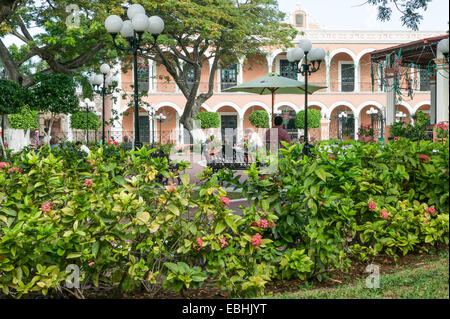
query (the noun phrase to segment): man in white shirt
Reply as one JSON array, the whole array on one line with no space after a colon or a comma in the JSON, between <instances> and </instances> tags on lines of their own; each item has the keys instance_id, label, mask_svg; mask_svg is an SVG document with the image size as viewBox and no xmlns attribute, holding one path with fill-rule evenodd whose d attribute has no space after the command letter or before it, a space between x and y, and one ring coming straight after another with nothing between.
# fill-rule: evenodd
<instances>
[{"instance_id":1,"label":"man in white shirt","mask_svg":"<svg viewBox=\"0 0 450 319\"><path fill-rule=\"evenodd\" d=\"M90 151L88 147L80 142L81 141L77 141L75 145L80 148L81 151L83 151L89 155L90 153Z\"/></svg>"}]
</instances>

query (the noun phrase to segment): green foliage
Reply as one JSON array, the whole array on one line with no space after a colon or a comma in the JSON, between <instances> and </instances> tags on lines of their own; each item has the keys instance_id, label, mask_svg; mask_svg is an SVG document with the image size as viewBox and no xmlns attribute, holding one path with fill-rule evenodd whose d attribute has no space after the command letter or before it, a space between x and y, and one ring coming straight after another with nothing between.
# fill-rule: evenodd
<instances>
[{"instance_id":1,"label":"green foliage","mask_svg":"<svg viewBox=\"0 0 450 319\"><path fill-rule=\"evenodd\" d=\"M414 125L407 123L401 122L397 122L392 125L390 133L391 137L403 137L413 139L423 139L427 137L427 125L429 122L429 116L425 112L421 111L417 111L417 113L413 117L414 121Z\"/></svg>"},{"instance_id":2,"label":"green foliage","mask_svg":"<svg viewBox=\"0 0 450 319\"><path fill-rule=\"evenodd\" d=\"M27 101L27 91L15 82L8 80L4 79L0 79L0 114L8 114L17 113L24 105Z\"/></svg>"},{"instance_id":3,"label":"green foliage","mask_svg":"<svg viewBox=\"0 0 450 319\"><path fill-rule=\"evenodd\" d=\"M84 111L79 111L71 115L71 127L75 129L86 129L86 112ZM88 129L91 130L97 130L100 128L101 124L99 120L99 116L92 112L88 112Z\"/></svg>"},{"instance_id":4,"label":"green foliage","mask_svg":"<svg viewBox=\"0 0 450 319\"><path fill-rule=\"evenodd\" d=\"M195 117L195 119L200 120L202 129L217 128L219 128L221 124L220 115L216 112L199 112Z\"/></svg>"},{"instance_id":5,"label":"green foliage","mask_svg":"<svg viewBox=\"0 0 450 319\"><path fill-rule=\"evenodd\" d=\"M381 21L390 21L392 14L392 2L393 2L398 11L402 14L401 19L403 25L411 29L416 31L419 29L419 25L423 17L419 12L421 10L426 10L429 3L433 0L394 0L389 2L385 0L368 0L367 3L374 6L378 6L378 14L377 18Z\"/></svg>"},{"instance_id":6,"label":"green foliage","mask_svg":"<svg viewBox=\"0 0 450 319\"><path fill-rule=\"evenodd\" d=\"M249 118L250 123L255 127L260 128L269 128L269 116L267 112L263 110L259 110L252 112Z\"/></svg>"},{"instance_id":7,"label":"green foliage","mask_svg":"<svg viewBox=\"0 0 450 319\"><path fill-rule=\"evenodd\" d=\"M173 263L167 263L163 264L169 269L169 273L164 282L163 287L168 290L172 288L174 291L178 292L183 289L193 288L197 288L201 287L206 278L208 277L198 266L192 267L183 262L178 262L177 264Z\"/></svg>"},{"instance_id":8,"label":"green foliage","mask_svg":"<svg viewBox=\"0 0 450 319\"><path fill-rule=\"evenodd\" d=\"M64 74L41 74L36 76L36 84L31 88L32 100L31 108L37 110L51 112L55 114L72 114L78 111L79 100L76 94L76 84L73 78Z\"/></svg>"},{"instance_id":9,"label":"green foliage","mask_svg":"<svg viewBox=\"0 0 450 319\"><path fill-rule=\"evenodd\" d=\"M31 129L36 129L39 127L38 116L38 112L30 109L28 105L25 105L20 111L20 112L16 114L12 114L8 115L8 117L9 123L11 128L18 129L22 129L26 130Z\"/></svg>"},{"instance_id":10,"label":"green foliage","mask_svg":"<svg viewBox=\"0 0 450 319\"><path fill-rule=\"evenodd\" d=\"M321 114L319 110L313 109L308 109L308 128L319 128L320 126ZM304 129L305 123L305 115L304 110L298 112L296 116L295 123L296 127L300 129Z\"/></svg>"}]
</instances>

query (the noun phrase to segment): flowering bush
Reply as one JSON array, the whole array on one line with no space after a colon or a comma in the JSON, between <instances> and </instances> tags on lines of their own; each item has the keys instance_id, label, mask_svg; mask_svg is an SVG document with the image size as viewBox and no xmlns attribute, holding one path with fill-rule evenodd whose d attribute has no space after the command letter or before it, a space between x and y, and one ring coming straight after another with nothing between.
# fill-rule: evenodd
<instances>
[{"instance_id":1,"label":"flowering bush","mask_svg":"<svg viewBox=\"0 0 450 319\"><path fill-rule=\"evenodd\" d=\"M361 126L358 132L358 137L365 136L370 137L374 136L374 131L371 125L361 125Z\"/></svg>"},{"instance_id":2,"label":"flowering bush","mask_svg":"<svg viewBox=\"0 0 450 319\"><path fill-rule=\"evenodd\" d=\"M447 138L449 135L449 122L447 121L443 121L434 125L434 130L435 130L437 134L437 138Z\"/></svg>"},{"instance_id":3,"label":"flowering bush","mask_svg":"<svg viewBox=\"0 0 450 319\"><path fill-rule=\"evenodd\" d=\"M326 141L317 143L312 157L302 157L301 147L296 145L280 149L277 174L266 175L262 180L260 168L253 164L247 172L248 179L241 183L234 175L224 172L218 172L224 183L232 184L250 199L256 198L254 210L271 211L277 216L275 228L261 228L258 222L262 217L256 216L247 217L251 226L265 238L272 239L275 246L303 250L312 262L308 278L323 279L329 269L347 269L353 257L364 258L384 252L394 256L418 250L425 250L432 246L448 243L449 180L447 175L449 162L448 142L444 144L426 141L414 142L403 138L385 145L375 144L364 144L353 141L340 142L338 146ZM272 254L270 258L277 259L276 254ZM389 239L390 245L382 244ZM265 206L260 205L265 200Z\"/></svg>"}]
</instances>

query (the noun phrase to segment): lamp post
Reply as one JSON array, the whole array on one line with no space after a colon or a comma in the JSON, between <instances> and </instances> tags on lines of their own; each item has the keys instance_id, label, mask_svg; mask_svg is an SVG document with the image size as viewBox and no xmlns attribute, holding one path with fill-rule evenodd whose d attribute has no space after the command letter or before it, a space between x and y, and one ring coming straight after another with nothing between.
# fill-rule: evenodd
<instances>
[{"instance_id":1,"label":"lamp post","mask_svg":"<svg viewBox=\"0 0 450 319\"><path fill-rule=\"evenodd\" d=\"M140 46L143 34L147 30L153 37L153 44L146 50L150 50L156 45L157 39L164 29L164 22L160 17L156 16L146 17L145 10L140 4L133 4L128 8L127 13L129 20L123 21L118 15L111 15L106 18L105 23L105 27L111 35L113 39L114 46L119 49L125 51L130 51L133 53L134 71L134 96L135 138L134 144L136 149L137 148L141 147L139 127L139 102L137 62L138 51L143 49ZM120 31L121 36L127 40L129 44L127 48L119 46L116 42L116 37Z\"/></svg>"},{"instance_id":2,"label":"lamp post","mask_svg":"<svg viewBox=\"0 0 450 319\"><path fill-rule=\"evenodd\" d=\"M444 38L446 39L443 39L438 42L437 49L442 52L445 58L447 64L449 61L449 38Z\"/></svg>"},{"instance_id":3,"label":"lamp post","mask_svg":"<svg viewBox=\"0 0 450 319\"><path fill-rule=\"evenodd\" d=\"M92 107L92 110L95 106L95 103L88 98L87 98L82 102L80 103L80 107L85 109L86 111L86 144L88 145L89 142L88 137L88 117L89 111Z\"/></svg>"},{"instance_id":4,"label":"lamp post","mask_svg":"<svg viewBox=\"0 0 450 319\"><path fill-rule=\"evenodd\" d=\"M89 81L93 87L93 91L97 93L102 95L102 114L101 112L102 118L102 145L105 145L106 141L105 140L105 99L106 95L112 93L108 89L114 82L114 77L107 77L107 75L110 71L110 66L107 64L102 64L100 67L100 72L103 74L96 74L89 77ZM100 87L101 83L103 85Z\"/></svg>"},{"instance_id":5,"label":"lamp post","mask_svg":"<svg viewBox=\"0 0 450 319\"><path fill-rule=\"evenodd\" d=\"M163 114L161 113L155 116L155 118L159 121L160 129L160 147L162 144L162 120L163 122L166 118L167 117Z\"/></svg>"},{"instance_id":6,"label":"lamp post","mask_svg":"<svg viewBox=\"0 0 450 319\"><path fill-rule=\"evenodd\" d=\"M297 66L297 72L303 75L305 79L305 112L304 141L305 139L304 154L309 156L311 155L310 148L313 147L309 144L308 135L308 76L315 72L319 71L322 60L325 58L326 53L324 49L320 47L312 48L312 44L310 40L306 39L302 39L299 43L298 47L292 49L287 52L287 58L289 62L301 63L300 67ZM303 58L303 64L301 62Z\"/></svg>"},{"instance_id":7,"label":"lamp post","mask_svg":"<svg viewBox=\"0 0 450 319\"><path fill-rule=\"evenodd\" d=\"M343 130L344 122L347 119L348 115L344 110L343 112L341 112L338 116L340 124L341 129L340 130L340 137L341 141L343 139L343 135L342 130Z\"/></svg>"}]
</instances>

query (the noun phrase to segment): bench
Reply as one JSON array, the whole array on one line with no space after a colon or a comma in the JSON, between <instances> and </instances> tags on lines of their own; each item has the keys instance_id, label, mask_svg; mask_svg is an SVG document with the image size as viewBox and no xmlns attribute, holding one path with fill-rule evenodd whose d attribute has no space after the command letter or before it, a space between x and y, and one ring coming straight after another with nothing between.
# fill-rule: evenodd
<instances>
[{"instance_id":1,"label":"bench","mask_svg":"<svg viewBox=\"0 0 450 319\"><path fill-rule=\"evenodd\" d=\"M212 169L213 174L224 168L228 168L232 170L245 170L249 168L250 164L248 161L248 153L242 150L238 152L237 150L233 148L231 156L225 152L225 145L222 145L222 151L214 152L205 147L203 153L206 159L207 163L207 167L213 168Z\"/></svg>"}]
</instances>

